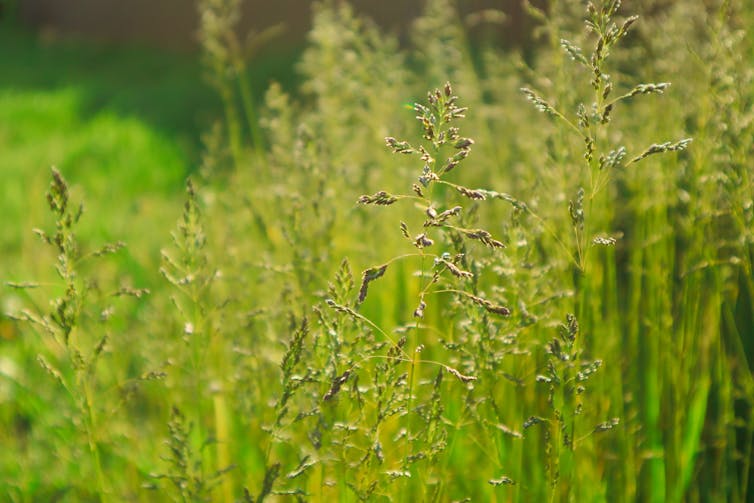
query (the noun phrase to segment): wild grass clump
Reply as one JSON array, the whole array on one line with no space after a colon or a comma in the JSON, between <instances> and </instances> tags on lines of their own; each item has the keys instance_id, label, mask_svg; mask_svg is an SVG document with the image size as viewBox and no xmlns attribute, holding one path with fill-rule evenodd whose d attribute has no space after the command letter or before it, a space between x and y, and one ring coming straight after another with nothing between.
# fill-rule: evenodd
<instances>
[{"instance_id":1,"label":"wild grass clump","mask_svg":"<svg viewBox=\"0 0 754 503\"><path fill-rule=\"evenodd\" d=\"M519 52L470 42L466 23L502 18L488 13L464 21L451 1L431 0L402 45L344 2L326 1L315 4L313 27L299 66L304 84L291 95L273 83L258 108L247 82L254 67L236 32L240 2L203 0L201 37L207 73L224 103L224 118L207 133L199 176L188 182L173 239L129 245L161 248L160 286L140 301L114 302L118 296L144 296L101 256L124 252L120 243L89 252L76 227L83 213L72 204L69 186L55 170L48 196L54 230L37 232L49 249L35 258L55 266L56 284L9 283L30 307L15 312L24 337L2 342L0 408L3 471L12 475L0 485L10 501L122 501L637 501L749 501L752 491L754 320L752 142L752 72L739 62L754 55L754 42L745 29L754 14L746 2L587 2L552 2L543 9L526 3L533 43Z\"/></svg>"},{"instance_id":2,"label":"wild grass clump","mask_svg":"<svg viewBox=\"0 0 754 503\"><path fill-rule=\"evenodd\" d=\"M94 482L94 486L77 482L70 470L51 477L41 472L28 474L28 481L44 477L51 486L63 487L82 498L107 499L111 493L111 482L105 474L109 459L118 448L115 438L118 431L116 417L129 397L129 388L141 381L161 378L158 373L147 373L118 384L125 372L105 368L106 360L111 360L112 323L119 297L141 297L149 293L147 289L138 289L122 284L112 285L112 278L101 278L91 271L90 263L117 252L126 245L122 242L108 244L87 252L77 237L76 228L84 213L83 203L75 205L71 199L68 183L57 169L52 168L52 178L46 199L54 220L54 230L33 229L41 241L52 248L59 283L47 285L32 282L8 283L10 287L29 292L28 297L34 308L23 309L14 318L28 324L37 339L35 360L51 380L40 382L58 392L48 393L40 389L36 394L36 400L48 403L47 407L55 413L42 419L40 428L51 432L43 437L54 442L49 447L75 459L82 456L79 470ZM36 289L48 291L46 302L44 295L34 295ZM51 433L55 431L64 432L62 438ZM65 435L70 435L71 442L64 441ZM40 307L45 303L49 304L49 308Z\"/></svg>"}]
</instances>

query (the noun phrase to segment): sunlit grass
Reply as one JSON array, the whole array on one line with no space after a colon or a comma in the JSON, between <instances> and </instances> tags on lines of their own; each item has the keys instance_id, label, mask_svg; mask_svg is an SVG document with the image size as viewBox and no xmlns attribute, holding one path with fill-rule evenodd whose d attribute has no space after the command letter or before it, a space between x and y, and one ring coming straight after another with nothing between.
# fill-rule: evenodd
<instances>
[{"instance_id":1,"label":"sunlit grass","mask_svg":"<svg viewBox=\"0 0 754 503\"><path fill-rule=\"evenodd\" d=\"M259 501L266 500L347 501L749 501L752 491L754 280L752 274L754 214L750 146L754 138L752 71L738 63L754 51L741 26L754 15L745 1L703 6L689 1L652 9L649 0L622 6L608 0L585 12L581 1L554 2L547 13L528 6L538 41L523 58L490 45L471 48L451 0L432 0L403 45L339 2L318 3L308 45L298 66L302 83L292 94L270 85L261 108L247 105L258 70L230 31L239 5L235 0L202 0L206 68L222 98L202 141L201 156L186 147L178 96L192 97L189 85L166 82L146 113L126 112L147 88L102 100L115 81L93 77L97 85L44 85L21 71L17 85L0 85L0 147L10 161L0 166L9 221L0 241L12 260L0 264L2 309L29 323L0 320L0 472L0 494L11 501ZM32 227L61 239L39 240Z\"/></svg>"}]
</instances>

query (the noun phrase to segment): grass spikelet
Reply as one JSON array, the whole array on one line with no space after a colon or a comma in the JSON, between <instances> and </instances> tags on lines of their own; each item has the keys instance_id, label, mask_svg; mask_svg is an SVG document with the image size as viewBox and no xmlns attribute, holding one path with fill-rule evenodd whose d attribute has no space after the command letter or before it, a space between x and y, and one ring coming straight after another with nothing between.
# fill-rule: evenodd
<instances>
[{"instance_id":1,"label":"grass spikelet","mask_svg":"<svg viewBox=\"0 0 754 503\"><path fill-rule=\"evenodd\" d=\"M552 116L558 116L559 112L543 98L534 91L526 87L520 89L528 101L530 101L538 111L545 113Z\"/></svg>"},{"instance_id":2,"label":"grass spikelet","mask_svg":"<svg viewBox=\"0 0 754 503\"><path fill-rule=\"evenodd\" d=\"M323 401L327 401L331 400L340 392L341 388L348 380L351 375L351 369L345 371L341 374L333 379L330 387L323 397L322 396Z\"/></svg>"},{"instance_id":3,"label":"grass spikelet","mask_svg":"<svg viewBox=\"0 0 754 503\"><path fill-rule=\"evenodd\" d=\"M692 138L686 138L675 142L670 142L670 141L659 144L653 144L640 154L632 159L629 163L636 163L652 155L668 152L681 151L686 150L693 140Z\"/></svg>"},{"instance_id":4,"label":"grass spikelet","mask_svg":"<svg viewBox=\"0 0 754 503\"><path fill-rule=\"evenodd\" d=\"M387 264L382 264L384 265L369 268L364 271L362 275L362 280L361 285L359 291L358 300L358 304L363 303L366 298L368 290L369 283L378 279L383 276L388 266Z\"/></svg>"},{"instance_id":5,"label":"grass spikelet","mask_svg":"<svg viewBox=\"0 0 754 503\"><path fill-rule=\"evenodd\" d=\"M454 368L447 366L445 366L446 371L455 377L461 382L466 383L472 382L477 380L477 377L473 376L465 375L460 372Z\"/></svg>"},{"instance_id":6,"label":"grass spikelet","mask_svg":"<svg viewBox=\"0 0 754 503\"><path fill-rule=\"evenodd\" d=\"M391 195L384 191L380 191L372 195L363 195L359 197L358 202L362 204L391 205L399 199L396 197Z\"/></svg>"},{"instance_id":7,"label":"grass spikelet","mask_svg":"<svg viewBox=\"0 0 754 503\"><path fill-rule=\"evenodd\" d=\"M484 191L480 190L469 189L461 186L457 186L456 189L459 193L468 198L474 200L486 200L486 195Z\"/></svg>"},{"instance_id":8,"label":"grass spikelet","mask_svg":"<svg viewBox=\"0 0 754 503\"><path fill-rule=\"evenodd\" d=\"M476 304L482 307L487 311L493 314L504 316L508 316L512 313L509 308L494 303L489 300L470 294L465 295Z\"/></svg>"},{"instance_id":9,"label":"grass spikelet","mask_svg":"<svg viewBox=\"0 0 754 503\"><path fill-rule=\"evenodd\" d=\"M505 245L501 242L493 238L491 234L487 231L483 229L463 229L459 231L465 236L471 239L479 241L485 245L491 248L505 248Z\"/></svg>"},{"instance_id":10,"label":"grass spikelet","mask_svg":"<svg viewBox=\"0 0 754 503\"><path fill-rule=\"evenodd\" d=\"M489 479L488 483L494 486L510 485L514 485L515 481L509 477L507 476L501 476L501 477L494 479Z\"/></svg>"}]
</instances>

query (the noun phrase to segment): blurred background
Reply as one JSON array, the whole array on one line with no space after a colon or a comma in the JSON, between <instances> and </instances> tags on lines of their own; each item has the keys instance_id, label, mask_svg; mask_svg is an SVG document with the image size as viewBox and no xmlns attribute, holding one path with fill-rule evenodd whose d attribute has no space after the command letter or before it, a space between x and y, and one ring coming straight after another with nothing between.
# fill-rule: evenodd
<instances>
[{"instance_id":1,"label":"blurred background","mask_svg":"<svg viewBox=\"0 0 754 503\"><path fill-rule=\"evenodd\" d=\"M137 177L147 186L171 184L198 163L201 133L222 113L219 99L202 78L198 32L199 22L196 4L193 0L136 0L125 2L114 0L1 0L0 5L0 97L2 101L0 150L5 161L2 171L19 169L21 160L26 170L40 170L46 177L49 165L56 164L68 172L84 169L80 163L105 171L126 163L145 176ZM297 82L295 63L303 48L310 25L313 1L297 0L262 1L244 0L238 29L241 39L251 40L250 85L257 103L272 80L280 83L286 91L295 91ZM526 26L520 1L470 0L460 3L467 24L475 24L473 14L493 8L505 11L506 21L471 33L495 38L502 44L520 44L525 38ZM422 0L369 1L358 0L351 2L357 12L364 13L402 40L407 40L411 23L422 10ZM56 141L62 129L80 132L86 124L97 124L99 147L66 136L65 146ZM159 137L148 152L135 152L137 136L147 143ZM131 131L128 140L115 133L125 127ZM155 172L147 164L151 158L161 168ZM5 183L5 195L8 200L13 183ZM103 148L109 134L113 150ZM6 130L13 123L13 134Z\"/></svg>"},{"instance_id":2,"label":"blurred background","mask_svg":"<svg viewBox=\"0 0 754 503\"><path fill-rule=\"evenodd\" d=\"M83 231L101 239L130 239L130 231L141 218L152 220L155 228L167 229L177 216L184 178L200 165L201 137L223 113L221 99L204 77L199 39L199 18L196 2L189 0L136 0L125 2L114 0L1 0L0 5L0 171L0 214L7 215L5 228L0 233L0 250L8 257L16 257L37 243L29 231L45 218L44 195L51 165L57 166L90 201L91 211L112 215L112 219L87 219ZM296 65L305 45L315 2L299 0L258 1L243 0L237 31L249 47L248 84L258 106L271 82L278 82L286 92L297 92L299 81ZM527 26L520 1L470 0L461 3L461 13L473 36L492 38L502 45L525 45ZM358 0L351 2L356 11L364 14L408 44L410 26L424 6L421 0L370 1ZM479 24L478 14L493 8L505 11L505 21ZM0 265L0 277L15 279L26 271L16 265ZM155 258L139 257L129 267L139 271L137 263L153 264Z\"/></svg>"},{"instance_id":3,"label":"blurred background","mask_svg":"<svg viewBox=\"0 0 754 503\"><path fill-rule=\"evenodd\" d=\"M28 27L50 34L81 36L93 41L146 44L165 49L191 51L197 48L198 15L193 0L165 0L158 2L143 0L120 2L116 0L72 0L64 3L54 0L23 0L13 8L19 20ZM260 30L280 23L286 31L273 44L277 50L297 48L301 46L311 25L311 0L281 0L274 2L255 0L244 0L242 4L242 19L239 25L241 31ZM357 0L351 3L357 11L369 16L384 28L401 32L407 30L411 22L421 11L423 0L391 0L387 1ZM511 21L499 35L509 41L519 40L523 31L521 2L509 0L468 0L460 2L461 12L466 14L492 8L505 10Z\"/></svg>"}]
</instances>

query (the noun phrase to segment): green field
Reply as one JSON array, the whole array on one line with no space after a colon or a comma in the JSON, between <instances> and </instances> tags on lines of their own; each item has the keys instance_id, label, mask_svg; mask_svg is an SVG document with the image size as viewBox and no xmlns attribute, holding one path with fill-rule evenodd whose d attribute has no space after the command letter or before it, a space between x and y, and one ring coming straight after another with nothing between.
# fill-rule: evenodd
<instances>
[{"instance_id":1,"label":"green field","mask_svg":"<svg viewBox=\"0 0 754 503\"><path fill-rule=\"evenodd\" d=\"M460 18L451 0L430 0L401 42L338 1L317 2L306 48L297 57L250 55L233 30L236 2L200 0L202 58L36 36L3 26L0 36L0 214L5 215L0 233L0 446L0 501L220 501L379 501L748 502L754 497L754 196L752 150L754 143L754 9L746 0L661 2L551 1L545 10L526 7L532 38L520 48L500 48L491 37L468 36L502 22L497 12Z\"/></svg>"}]
</instances>

